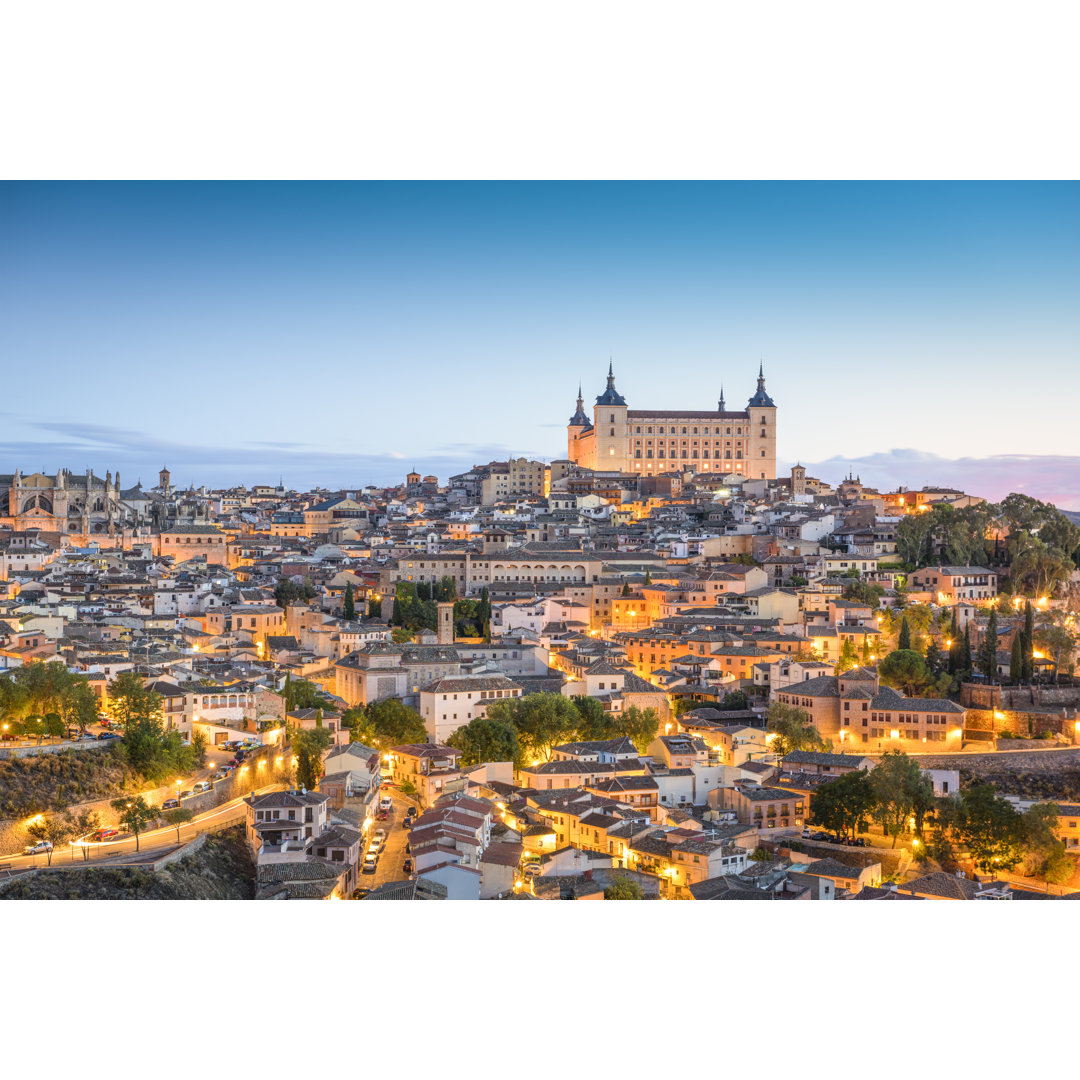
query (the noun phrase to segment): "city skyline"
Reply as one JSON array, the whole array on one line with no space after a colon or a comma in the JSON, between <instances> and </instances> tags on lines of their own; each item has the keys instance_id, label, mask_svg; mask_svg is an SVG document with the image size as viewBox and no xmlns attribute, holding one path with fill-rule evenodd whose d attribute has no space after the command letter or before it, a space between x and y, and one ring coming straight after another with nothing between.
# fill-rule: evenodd
<instances>
[{"instance_id":1,"label":"city skyline","mask_svg":"<svg viewBox=\"0 0 1080 1080\"><path fill-rule=\"evenodd\" d=\"M0 443L7 470L111 469L148 486L163 463L181 484L277 483L299 489L397 483L410 468L446 476L510 454L551 459L565 456L565 426L580 381L587 404L602 390L609 357L630 406L699 400L710 409L722 388L742 408L761 362L779 408L778 469L800 461L833 483L850 469L875 486L948 484L996 499L1015 489L1079 509L1080 469L1067 420L1076 406L1078 244L1077 186L1063 183L841 184L526 184L7 184L0 190L2 351L9 361L5 437Z\"/></svg>"}]
</instances>

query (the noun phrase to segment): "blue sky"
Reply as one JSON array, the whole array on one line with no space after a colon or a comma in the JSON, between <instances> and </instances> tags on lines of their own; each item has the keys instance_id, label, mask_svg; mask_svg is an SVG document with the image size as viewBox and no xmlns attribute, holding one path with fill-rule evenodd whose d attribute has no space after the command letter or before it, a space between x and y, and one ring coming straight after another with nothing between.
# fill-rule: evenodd
<instances>
[{"instance_id":1,"label":"blue sky","mask_svg":"<svg viewBox=\"0 0 1080 1080\"><path fill-rule=\"evenodd\" d=\"M565 428L580 377L587 400L602 391L609 355L630 407L713 407L722 382L731 405L751 395L759 358L778 406L780 460L801 460L834 482L851 466L866 480L889 485L953 482L992 497L1020 489L1080 509L1080 457L1075 430L1080 384L1080 186L1074 183L714 183L0 184L0 344L4 373L0 469L120 469L124 483L150 480L164 462L184 484L284 481L297 488L395 482L412 466L441 476L508 453L554 458L565 455Z\"/></svg>"}]
</instances>

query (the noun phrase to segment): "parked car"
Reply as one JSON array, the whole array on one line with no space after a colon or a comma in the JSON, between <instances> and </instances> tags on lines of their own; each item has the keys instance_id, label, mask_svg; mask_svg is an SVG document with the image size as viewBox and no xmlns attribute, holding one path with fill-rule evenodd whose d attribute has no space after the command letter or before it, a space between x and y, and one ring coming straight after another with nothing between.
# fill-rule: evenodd
<instances>
[{"instance_id":1,"label":"parked car","mask_svg":"<svg viewBox=\"0 0 1080 1080\"><path fill-rule=\"evenodd\" d=\"M867 846L867 841L861 837L856 837L852 842L853 846L862 847Z\"/></svg>"},{"instance_id":2,"label":"parked car","mask_svg":"<svg viewBox=\"0 0 1080 1080\"><path fill-rule=\"evenodd\" d=\"M393 780L387 779L381 779L381 787L388 788L396 788L397 784Z\"/></svg>"},{"instance_id":3,"label":"parked car","mask_svg":"<svg viewBox=\"0 0 1080 1080\"><path fill-rule=\"evenodd\" d=\"M229 763L223 763L219 768L219 772L227 775L227 774L235 769L235 766Z\"/></svg>"},{"instance_id":4,"label":"parked car","mask_svg":"<svg viewBox=\"0 0 1080 1080\"><path fill-rule=\"evenodd\" d=\"M361 872L365 874L371 874L375 873L377 866L377 859L375 855L369 853L364 859L362 865Z\"/></svg>"},{"instance_id":5,"label":"parked car","mask_svg":"<svg viewBox=\"0 0 1080 1080\"><path fill-rule=\"evenodd\" d=\"M116 732L110 731L106 731L98 734L96 737L97 740L110 740L120 738L120 737Z\"/></svg>"},{"instance_id":6,"label":"parked car","mask_svg":"<svg viewBox=\"0 0 1080 1080\"><path fill-rule=\"evenodd\" d=\"M47 840L43 840L24 848L24 855L34 855L51 851L53 847L52 843Z\"/></svg>"},{"instance_id":7,"label":"parked car","mask_svg":"<svg viewBox=\"0 0 1080 1080\"><path fill-rule=\"evenodd\" d=\"M187 798L193 796L193 791L189 789L180 792L179 797L181 799Z\"/></svg>"},{"instance_id":8,"label":"parked car","mask_svg":"<svg viewBox=\"0 0 1080 1080\"><path fill-rule=\"evenodd\" d=\"M404 829L408 831L412 829L412 819L408 818L405 818L402 823Z\"/></svg>"},{"instance_id":9,"label":"parked car","mask_svg":"<svg viewBox=\"0 0 1080 1080\"><path fill-rule=\"evenodd\" d=\"M378 841L381 843L385 841L386 837L386 830L382 828L377 828L373 834L373 839Z\"/></svg>"},{"instance_id":10,"label":"parked car","mask_svg":"<svg viewBox=\"0 0 1080 1080\"><path fill-rule=\"evenodd\" d=\"M211 790L212 784L207 781L202 781L195 783L192 790L194 794L201 794Z\"/></svg>"},{"instance_id":11,"label":"parked car","mask_svg":"<svg viewBox=\"0 0 1080 1080\"><path fill-rule=\"evenodd\" d=\"M411 873L413 866L413 860L410 858L405 858L403 864L403 872L407 873Z\"/></svg>"},{"instance_id":12,"label":"parked car","mask_svg":"<svg viewBox=\"0 0 1080 1080\"><path fill-rule=\"evenodd\" d=\"M393 806L392 798L389 796L385 796L380 799L379 808L380 811L385 811L389 812Z\"/></svg>"},{"instance_id":13,"label":"parked car","mask_svg":"<svg viewBox=\"0 0 1080 1080\"><path fill-rule=\"evenodd\" d=\"M805 828L802 830L801 837L804 839L810 839L812 836L811 830Z\"/></svg>"},{"instance_id":14,"label":"parked car","mask_svg":"<svg viewBox=\"0 0 1080 1080\"><path fill-rule=\"evenodd\" d=\"M536 876L542 873L542 869L541 864L534 862L525 863L522 869L523 873L528 876Z\"/></svg>"},{"instance_id":15,"label":"parked car","mask_svg":"<svg viewBox=\"0 0 1080 1080\"><path fill-rule=\"evenodd\" d=\"M371 891L371 889L363 887L358 887L352 891L351 898L354 900L363 900Z\"/></svg>"},{"instance_id":16,"label":"parked car","mask_svg":"<svg viewBox=\"0 0 1080 1080\"><path fill-rule=\"evenodd\" d=\"M376 818L378 820L388 820L389 816L388 811L380 811L377 813Z\"/></svg>"},{"instance_id":17,"label":"parked car","mask_svg":"<svg viewBox=\"0 0 1080 1080\"><path fill-rule=\"evenodd\" d=\"M118 835L118 830L110 827L105 827L97 830L90 834L90 840L97 842L102 842L113 838Z\"/></svg>"},{"instance_id":18,"label":"parked car","mask_svg":"<svg viewBox=\"0 0 1080 1080\"><path fill-rule=\"evenodd\" d=\"M171 798L163 801L161 805L161 810L166 810L175 809L180 807L180 801L176 798Z\"/></svg>"},{"instance_id":19,"label":"parked car","mask_svg":"<svg viewBox=\"0 0 1080 1080\"><path fill-rule=\"evenodd\" d=\"M406 817L411 818L417 816L418 810L416 806L410 805L406 812Z\"/></svg>"},{"instance_id":20,"label":"parked car","mask_svg":"<svg viewBox=\"0 0 1080 1080\"><path fill-rule=\"evenodd\" d=\"M832 839L828 833L818 831L814 833L811 838L816 841L826 841Z\"/></svg>"}]
</instances>

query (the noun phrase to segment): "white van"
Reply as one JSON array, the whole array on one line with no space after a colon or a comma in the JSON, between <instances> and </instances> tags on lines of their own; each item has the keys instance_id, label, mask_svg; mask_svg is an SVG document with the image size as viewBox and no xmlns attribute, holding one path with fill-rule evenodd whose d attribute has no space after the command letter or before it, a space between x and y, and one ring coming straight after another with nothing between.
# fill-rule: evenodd
<instances>
[{"instance_id":1,"label":"white van","mask_svg":"<svg viewBox=\"0 0 1080 1080\"><path fill-rule=\"evenodd\" d=\"M380 811L387 811L391 810L393 805L392 798L389 796L384 796L380 799L379 806Z\"/></svg>"}]
</instances>

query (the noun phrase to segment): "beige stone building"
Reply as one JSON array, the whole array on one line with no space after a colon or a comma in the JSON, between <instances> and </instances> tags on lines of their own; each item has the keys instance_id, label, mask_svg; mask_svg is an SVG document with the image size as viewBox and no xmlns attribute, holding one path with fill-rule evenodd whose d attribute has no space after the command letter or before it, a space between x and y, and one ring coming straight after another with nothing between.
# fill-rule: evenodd
<instances>
[{"instance_id":1,"label":"beige stone building","mask_svg":"<svg viewBox=\"0 0 1080 1080\"><path fill-rule=\"evenodd\" d=\"M743 411L728 411L722 389L717 410L630 409L615 387L613 368L609 365L606 390L596 398L592 419L586 415L580 389L575 412L568 425L568 459L585 468L648 476L673 471L728 472L751 480L776 478L776 406L766 391L763 369L759 368L757 388Z\"/></svg>"}]
</instances>

